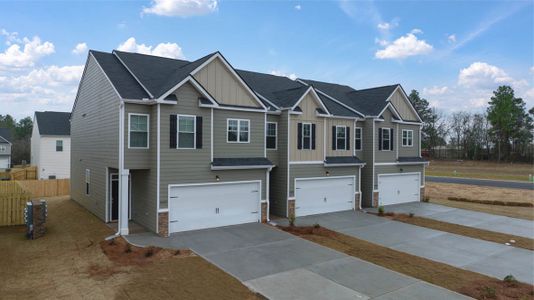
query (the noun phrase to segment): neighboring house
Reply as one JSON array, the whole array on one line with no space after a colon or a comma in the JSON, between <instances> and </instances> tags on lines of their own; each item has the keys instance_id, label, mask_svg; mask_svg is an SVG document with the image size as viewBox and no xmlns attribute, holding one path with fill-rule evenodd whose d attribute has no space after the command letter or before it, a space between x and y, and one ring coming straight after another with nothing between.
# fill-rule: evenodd
<instances>
[{"instance_id":1,"label":"neighboring house","mask_svg":"<svg viewBox=\"0 0 534 300\"><path fill-rule=\"evenodd\" d=\"M9 128L0 128L0 169L6 169L10 168L11 164L11 153L12 143L11 132Z\"/></svg>"},{"instance_id":2,"label":"neighboring house","mask_svg":"<svg viewBox=\"0 0 534 300\"><path fill-rule=\"evenodd\" d=\"M72 156L71 161L71 197L106 222L118 220L119 234L128 234L128 218L163 236L174 232L258 221L267 221L270 213L281 216L298 216L419 200L423 193L425 161L420 157L420 135L421 121L400 85L361 90L355 90L347 86L304 80L293 81L288 78L234 69L218 51L192 62L117 51L110 53L90 51L71 115Z\"/></svg>"},{"instance_id":3,"label":"neighboring house","mask_svg":"<svg viewBox=\"0 0 534 300\"><path fill-rule=\"evenodd\" d=\"M59 179L70 178L70 151L71 147L70 130L70 113L66 112L60 112L46 111L44 112L35 112L31 140L31 164L37 166L38 175L38 179Z\"/></svg>"}]
</instances>

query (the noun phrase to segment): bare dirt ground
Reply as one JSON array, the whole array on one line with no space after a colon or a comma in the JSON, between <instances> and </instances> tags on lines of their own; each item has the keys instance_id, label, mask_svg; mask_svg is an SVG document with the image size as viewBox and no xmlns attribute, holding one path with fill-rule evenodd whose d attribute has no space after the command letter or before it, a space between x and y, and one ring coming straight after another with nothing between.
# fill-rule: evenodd
<instances>
[{"instance_id":1,"label":"bare dirt ground","mask_svg":"<svg viewBox=\"0 0 534 300\"><path fill-rule=\"evenodd\" d=\"M25 239L23 226L0 227L0 299L55 299L59 298L72 299L218 299L261 299L237 280L201 258L188 251L175 251L156 248L149 249L132 247L128 248L125 241L118 240L113 246L102 240L114 232L98 219L67 197L56 197L48 199L48 215L47 234L42 238L32 241ZM125 253L129 258L124 260L121 253ZM103 248L108 251L108 255L104 254Z\"/></svg>"},{"instance_id":2,"label":"bare dirt ground","mask_svg":"<svg viewBox=\"0 0 534 300\"><path fill-rule=\"evenodd\" d=\"M294 226L287 226L280 229L324 246L370 262L384 267L437 285L477 299L534 299L534 286L518 282L511 278L507 280L501 280L473 272L398 251L336 232L319 226L300 227Z\"/></svg>"},{"instance_id":3,"label":"bare dirt ground","mask_svg":"<svg viewBox=\"0 0 534 300\"><path fill-rule=\"evenodd\" d=\"M465 177L470 178L519 181L529 181L529 174L534 175L534 167L532 164L520 163L502 163L482 161L456 161L432 160L426 171L426 175L433 176Z\"/></svg>"},{"instance_id":4,"label":"bare dirt ground","mask_svg":"<svg viewBox=\"0 0 534 300\"><path fill-rule=\"evenodd\" d=\"M534 192L530 190L513 189L509 189L477 186L458 184L438 183L426 182L425 193L425 197L429 198L430 202L453 207L478 211L500 215L525 219L530 220L534 220L534 207L523 207L500 205L482 204L448 200L450 197L471 199L472 200L484 200L495 201L529 203L534 204Z\"/></svg>"}]
</instances>

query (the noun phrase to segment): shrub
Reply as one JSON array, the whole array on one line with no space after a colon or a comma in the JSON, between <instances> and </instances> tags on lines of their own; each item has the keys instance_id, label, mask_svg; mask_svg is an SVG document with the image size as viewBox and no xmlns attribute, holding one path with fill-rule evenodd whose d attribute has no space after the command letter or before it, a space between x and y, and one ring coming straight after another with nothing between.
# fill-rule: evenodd
<instances>
[{"instance_id":1,"label":"shrub","mask_svg":"<svg viewBox=\"0 0 534 300\"><path fill-rule=\"evenodd\" d=\"M384 214L384 210L385 212L384 206L379 206L378 209L378 214L379 216L383 216Z\"/></svg>"},{"instance_id":2,"label":"shrub","mask_svg":"<svg viewBox=\"0 0 534 300\"><path fill-rule=\"evenodd\" d=\"M151 248L149 248L145 253L145 257L148 257L146 258L153 256L154 254L154 250Z\"/></svg>"},{"instance_id":3,"label":"shrub","mask_svg":"<svg viewBox=\"0 0 534 300\"><path fill-rule=\"evenodd\" d=\"M131 253L132 252L131 245L129 244L127 244L125 251L125 253Z\"/></svg>"},{"instance_id":4,"label":"shrub","mask_svg":"<svg viewBox=\"0 0 534 300\"><path fill-rule=\"evenodd\" d=\"M427 202L428 203L430 199L430 197L428 196L424 196L423 201L423 202Z\"/></svg>"},{"instance_id":5,"label":"shrub","mask_svg":"<svg viewBox=\"0 0 534 300\"><path fill-rule=\"evenodd\" d=\"M496 292L495 288L486 286L486 287L483 288L483 295L481 295L485 298L495 299L496 297Z\"/></svg>"},{"instance_id":6,"label":"shrub","mask_svg":"<svg viewBox=\"0 0 534 300\"><path fill-rule=\"evenodd\" d=\"M318 223L314 223L316 224L313 224L313 228L318 229L321 227Z\"/></svg>"},{"instance_id":7,"label":"shrub","mask_svg":"<svg viewBox=\"0 0 534 300\"><path fill-rule=\"evenodd\" d=\"M295 225L295 217L292 213L292 215L290 215L288 219L289 221L289 226L294 227Z\"/></svg>"},{"instance_id":8,"label":"shrub","mask_svg":"<svg viewBox=\"0 0 534 300\"><path fill-rule=\"evenodd\" d=\"M413 218L414 217L414 213L412 212L410 212L409 215L410 218Z\"/></svg>"},{"instance_id":9,"label":"shrub","mask_svg":"<svg viewBox=\"0 0 534 300\"><path fill-rule=\"evenodd\" d=\"M505 276L503 280L503 281L507 283L511 283L514 284L518 282L516 278L512 275L510 274L506 276Z\"/></svg>"}]
</instances>

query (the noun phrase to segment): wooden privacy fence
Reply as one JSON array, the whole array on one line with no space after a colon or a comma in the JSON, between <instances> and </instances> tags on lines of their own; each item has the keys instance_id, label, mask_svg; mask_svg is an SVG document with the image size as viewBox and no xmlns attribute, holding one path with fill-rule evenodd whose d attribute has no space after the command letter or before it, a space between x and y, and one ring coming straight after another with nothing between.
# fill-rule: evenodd
<instances>
[{"instance_id":1,"label":"wooden privacy fence","mask_svg":"<svg viewBox=\"0 0 534 300\"><path fill-rule=\"evenodd\" d=\"M7 181L3 182L0 182L0 226L19 225L24 224L24 209L27 202L31 199L31 194L23 189L23 188L14 181Z\"/></svg>"},{"instance_id":2,"label":"wooden privacy fence","mask_svg":"<svg viewBox=\"0 0 534 300\"><path fill-rule=\"evenodd\" d=\"M70 195L70 179L50 179L48 180L30 180L16 181L22 188L30 193L33 198L46 197Z\"/></svg>"},{"instance_id":3,"label":"wooden privacy fence","mask_svg":"<svg viewBox=\"0 0 534 300\"><path fill-rule=\"evenodd\" d=\"M33 180L37 179L37 167L35 166L25 166L27 167L20 166L16 166L10 169L9 168L9 172L0 172L0 179L15 180Z\"/></svg>"}]
</instances>

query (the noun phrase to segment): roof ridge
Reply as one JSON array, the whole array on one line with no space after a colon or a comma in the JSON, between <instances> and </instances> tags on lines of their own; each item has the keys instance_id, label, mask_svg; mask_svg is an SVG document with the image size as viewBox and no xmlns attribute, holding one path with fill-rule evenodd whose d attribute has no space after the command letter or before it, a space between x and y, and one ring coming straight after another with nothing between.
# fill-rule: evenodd
<instances>
[{"instance_id":1,"label":"roof ridge","mask_svg":"<svg viewBox=\"0 0 534 300\"><path fill-rule=\"evenodd\" d=\"M364 91L375 89L385 88L388 87L399 86L400 84L396 83L398 84L387 85L374 87L362 89L355 90L355 92ZM352 93L351 91L350 93Z\"/></svg>"},{"instance_id":2,"label":"roof ridge","mask_svg":"<svg viewBox=\"0 0 534 300\"><path fill-rule=\"evenodd\" d=\"M111 53L112 54L114 54L114 52L119 53L133 54L136 55L152 57L164 59L168 60L181 61L191 63L191 61L183 59L173 58L155 55L142 53L136 52L123 51L115 49L113 49ZM97 51L96 52L106 53L108 52ZM92 51L96 51L94 50L89 50Z\"/></svg>"}]
</instances>

